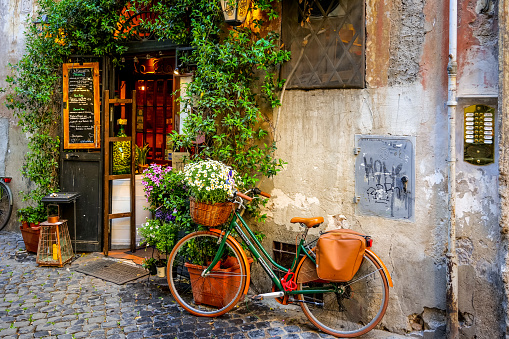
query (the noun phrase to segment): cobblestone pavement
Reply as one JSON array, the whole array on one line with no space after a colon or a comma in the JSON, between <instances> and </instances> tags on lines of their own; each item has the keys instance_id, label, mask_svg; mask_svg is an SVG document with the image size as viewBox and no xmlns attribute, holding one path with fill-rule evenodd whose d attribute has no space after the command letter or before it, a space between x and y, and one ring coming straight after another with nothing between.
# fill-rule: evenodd
<instances>
[{"instance_id":1,"label":"cobblestone pavement","mask_svg":"<svg viewBox=\"0 0 509 339\"><path fill-rule=\"evenodd\" d=\"M234 311L217 318L202 318L193 316L180 308L173 300L165 279L157 278L143 278L133 283L118 285L72 271L72 267L92 258L103 255L96 253L87 255L62 268L48 267L41 267L36 264L36 256L23 251L24 244L20 234L2 231L0 235L0 338L125 338L129 339L148 338L282 338L291 339L332 338L315 329L301 313L243 301ZM362 338L403 338L384 332L373 332Z\"/></svg>"}]
</instances>

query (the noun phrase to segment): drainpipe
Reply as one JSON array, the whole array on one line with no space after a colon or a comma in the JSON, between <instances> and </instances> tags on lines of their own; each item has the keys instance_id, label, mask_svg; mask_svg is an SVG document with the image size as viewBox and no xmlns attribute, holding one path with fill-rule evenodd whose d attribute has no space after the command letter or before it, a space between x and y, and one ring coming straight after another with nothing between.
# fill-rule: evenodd
<instances>
[{"instance_id":1,"label":"drainpipe","mask_svg":"<svg viewBox=\"0 0 509 339\"><path fill-rule=\"evenodd\" d=\"M456 79L457 71L457 16L458 12L457 5L457 0L450 0L449 5L449 63L447 68L448 78L448 102L447 100L448 114L449 146L448 159L448 235L447 264L446 281L447 279L446 296L446 331L447 339L457 339L459 335L458 304L458 265L456 251L456 149L455 145L456 141L455 134L457 99L457 83Z\"/></svg>"}]
</instances>

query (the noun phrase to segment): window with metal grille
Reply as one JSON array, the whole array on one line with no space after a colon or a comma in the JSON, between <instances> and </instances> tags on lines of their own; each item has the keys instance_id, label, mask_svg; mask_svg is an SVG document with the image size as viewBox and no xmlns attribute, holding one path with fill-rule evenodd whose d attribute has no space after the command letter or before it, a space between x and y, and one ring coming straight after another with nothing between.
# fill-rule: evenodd
<instances>
[{"instance_id":1,"label":"window with metal grille","mask_svg":"<svg viewBox=\"0 0 509 339\"><path fill-rule=\"evenodd\" d=\"M363 88L365 71L364 52L365 37L364 28L364 0L283 0L282 29L282 36L284 47L292 53L291 60L284 64L281 71L282 78L287 79L287 89L297 88L302 89L327 88Z\"/></svg>"},{"instance_id":2,"label":"window with metal grille","mask_svg":"<svg viewBox=\"0 0 509 339\"><path fill-rule=\"evenodd\" d=\"M287 268L291 268L296 252L296 245L292 244L274 241L273 244L273 252L274 260L279 264ZM287 272L282 272L276 269L277 276L281 279ZM304 253L303 255L301 252L299 260L303 257Z\"/></svg>"}]
</instances>

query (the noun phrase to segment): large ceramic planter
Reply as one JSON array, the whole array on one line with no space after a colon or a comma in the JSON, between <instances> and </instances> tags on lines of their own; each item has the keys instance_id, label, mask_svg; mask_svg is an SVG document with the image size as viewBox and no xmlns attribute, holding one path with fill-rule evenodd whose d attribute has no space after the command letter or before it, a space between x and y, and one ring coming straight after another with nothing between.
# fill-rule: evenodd
<instances>
[{"instance_id":1,"label":"large ceramic planter","mask_svg":"<svg viewBox=\"0 0 509 339\"><path fill-rule=\"evenodd\" d=\"M204 266L187 263L184 264L188 270L190 277L194 302L197 304L203 304L216 307L222 307L229 303L236 294L234 287L238 287L241 279L240 275L230 274L233 273L240 273L240 266L236 259L232 258L233 259L228 268L222 268L214 269L209 276L202 278L201 274L206 267ZM247 259L250 265L253 261L252 258Z\"/></svg>"},{"instance_id":2,"label":"large ceramic planter","mask_svg":"<svg viewBox=\"0 0 509 339\"><path fill-rule=\"evenodd\" d=\"M31 227L23 228L23 226L20 226L20 228L25 245L26 250L29 252L37 253L39 241L40 227L36 227L32 228Z\"/></svg>"}]
</instances>

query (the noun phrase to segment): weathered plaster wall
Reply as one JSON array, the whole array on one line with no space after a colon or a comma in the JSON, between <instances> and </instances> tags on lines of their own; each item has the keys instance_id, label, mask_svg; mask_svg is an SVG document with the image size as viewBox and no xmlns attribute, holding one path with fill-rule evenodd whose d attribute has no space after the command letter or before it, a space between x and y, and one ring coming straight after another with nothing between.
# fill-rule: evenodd
<instances>
[{"instance_id":1,"label":"weathered plaster wall","mask_svg":"<svg viewBox=\"0 0 509 339\"><path fill-rule=\"evenodd\" d=\"M269 224L261 226L268 235L267 246L271 246L271 240L294 243L299 227L288 223L292 216L324 216L326 221L321 230L338 227L338 215L345 214L347 227L372 235L375 240L374 249L389 267L394 280L388 312L381 325L394 332L435 331L435 337L443 337L445 321L445 256L447 248L447 151L448 139L447 110L448 2L437 0L366 0L366 49L366 90L286 91L278 127L278 156L288 162L283 171L263 187L273 194L268 210ZM493 165L481 167L463 163L463 106L481 102L471 98L463 98L458 106L457 145L457 209L461 336L465 338L499 338L505 330L504 312L500 302L504 291L500 272L501 242L499 223L498 174L498 157ZM416 136L415 153L415 222L410 222L358 215L355 211L354 134ZM497 37L496 2L490 2L489 13L481 13L477 8L480 1L460 1L461 41L469 41L469 47L459 44L459 82L462 93L479 96L497 92ZM496 104L496 98L485 99L492 104Z\"/></svg>"},{"instance_id":2,"label":"weathered plaster wall","mask_svg":"<svg viewBox=\"0 0 509 339\"><path fill-rule=\"evenodd\" d=\"M508 272L509 260L508 250L509 218L509 187L508 183L509 165L509 126L506 122L508 118L509 106L509 50L508 46L509 42L509 8L507 0L499 0L499 21L500 25L499 36L499 94L500 98L498 110L500 125L500 150L499 154L500 158L499 165L499 191L501 202L501 208L499 220L502 234L501 238L501 248L503 252L501 256L501 267L502 277L505 288L505 295L500 298L501 303L505 308L506 324L509 323L509 315L507 307L507 303L509 292L509 276Z\"/></svg>"},{"instance_id":3,"label":"weathered plaster wall","mask_svg":"<svg viewBox=\"0 0 509 339\"><path fill-rule=\"evenodd\" d=\"M0 93L0 175L12 176L13 180L10 185L14 198L13 213L10 220L10 224L5 228L15 230L17 226L16 210L22 203L18 193L21 190L27 191L27 181L22 179L20 171L27 148L26 137L18 126L11 110L7 109L4 104L6 98L5 93ZM24 49L24 38L23 34L24 28L32 10L32 0L0 0L0 45L0 87L6 87L6 77L11 74L8 64L16 64L22 56Z\"/></svg>"},{"instance_id":4,"label":"weathered plaster wall","mask_svg":"<svg viewBox=\"0 0 509 339\"><path fill-rule=\"evenodd\" d=\"M496 96L498 91L498 67L493 67L498 65L498 21L496 1L490 1L468 0L468 1L458 1L458 9L459 13L458 28L458 91L460 95L477 95L482 94L486 95L490 94Z\"/></svg>"}]
</instances>

